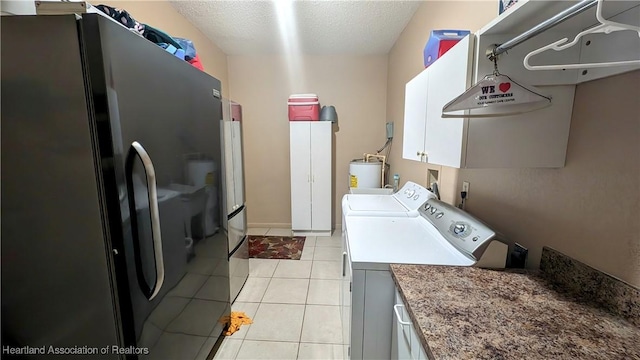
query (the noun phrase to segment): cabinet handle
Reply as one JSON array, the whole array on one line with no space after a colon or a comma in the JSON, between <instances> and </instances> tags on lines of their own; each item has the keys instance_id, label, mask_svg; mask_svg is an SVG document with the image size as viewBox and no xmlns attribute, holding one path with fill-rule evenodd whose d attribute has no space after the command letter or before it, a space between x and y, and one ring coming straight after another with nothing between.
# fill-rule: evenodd
<instances>
[{"instance_id":1,"label":"cabinet handle","mask_svg":"<svg viewBox=\"0 0 640 360\"><path fill-rule=\"evenodd\" d=\"M398 322L402 325L411 325L411 322L409 322L401 320L401 316L398 309L399 308L401 307L404 308L404 305L400 304L395 304L393 307Z\"/></svg>"},{"instance_id":2,"label":"cabinet handle","mask_svg":"<svg viewBox=\"0 0 640 360\"><path fill-rule=\"evenodd\" d=\"M342 275L343 277L346 276L346 257L347 253L345 252L343 252L342 261Z\"/></svg>"}]
</instances>

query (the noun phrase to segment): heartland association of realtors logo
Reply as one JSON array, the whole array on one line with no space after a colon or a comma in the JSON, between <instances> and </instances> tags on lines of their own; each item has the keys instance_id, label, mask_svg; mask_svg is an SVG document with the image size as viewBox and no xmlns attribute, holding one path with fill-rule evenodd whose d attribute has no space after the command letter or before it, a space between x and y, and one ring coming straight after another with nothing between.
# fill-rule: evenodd
<instances>
[{"instance_id":1,"label":"heartland association of realtors logo","mask_svg":"<svg viewBox=\"0 0 640 360\"><path fill-rule=\"evenodd\" d=\"M1 354L14 355L90 355L105 355L109 354L128 355L148 355L150 351L147 347L136 347L132 346L124 347L117 345L108 345L101 347L79 346L62 347L52 346L54 345L36 347L28 346L12 347L14 346L3 345L1 349Z\"/></svg>"},{"instance_id":2,"label":"heartland association of realtors logo","mask_svg":"<svg viewBox=\"0 0 640 360\"><path fill-rule=\"evenodd\" d=\"M500 92L499 94L496 90L496 85L482 86L481 91L482 95L478 96L477 105L483 106L501 103L514 102L516 101L516 99L513 92L508 92L511 88L511 82L503 82L505 83L500 83L497 87Z\"/></svg>"}]
</instances>

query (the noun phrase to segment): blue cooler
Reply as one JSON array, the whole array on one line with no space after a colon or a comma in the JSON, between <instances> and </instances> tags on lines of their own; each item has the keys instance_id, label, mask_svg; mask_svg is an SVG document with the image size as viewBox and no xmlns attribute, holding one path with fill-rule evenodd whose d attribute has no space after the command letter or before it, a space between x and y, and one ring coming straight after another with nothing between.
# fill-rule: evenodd
<instances>
[{"instance_id":1,"label":"blue cooler","mask_svg":"<svg viewBox=\"0 0 640 360\"><path fill-rule=\"evenodd\" d=\"M470 34L470 31L466 30L433 30L427 43L424 49L424 64L425 68L429 66L450 49L459 41L466 36Z\"/></svg>"}]
</instances>

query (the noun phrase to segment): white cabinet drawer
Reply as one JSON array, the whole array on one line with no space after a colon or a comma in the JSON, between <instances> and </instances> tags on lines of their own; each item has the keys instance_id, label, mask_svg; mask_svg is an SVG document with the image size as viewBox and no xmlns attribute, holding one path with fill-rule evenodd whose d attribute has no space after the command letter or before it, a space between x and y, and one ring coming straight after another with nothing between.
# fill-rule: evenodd
<instances>
[{"instance_id":1,"label":"white cabinet drawer","mask_svg":"<svg viewBox=\"0 0 640 360\"><path fill-rule=\"evenodd\" d=\"M409 359L414 360L427 359L426 354L412 322L410 318L407 310L398 291L396 288L394 307L394 325L392 353L392 359Z\"/></svg>"}]
</instances>

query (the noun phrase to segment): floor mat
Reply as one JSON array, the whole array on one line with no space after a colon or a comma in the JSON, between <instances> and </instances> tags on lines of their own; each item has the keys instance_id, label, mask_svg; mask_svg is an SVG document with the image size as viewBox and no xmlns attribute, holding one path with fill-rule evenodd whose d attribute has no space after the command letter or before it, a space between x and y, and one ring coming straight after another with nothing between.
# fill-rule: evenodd
<instances>
[{"instance_id":1,"label":"floor mat","mask_svg":"<svg viewBox=\"0 0 640 360\"><path fill-rule=\"evenodd\" d=\"M305 236L296 236L292 237L286 236L261 236L249 235L249 258L276 259L285 259L300 260L305 240Z\"/></svg>"}]
</instances>

